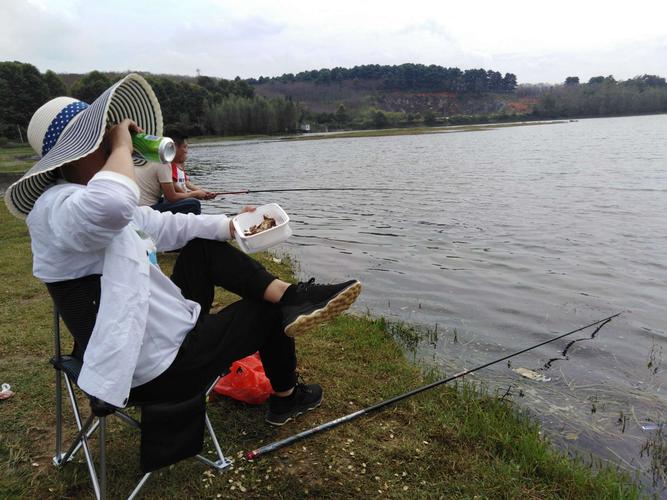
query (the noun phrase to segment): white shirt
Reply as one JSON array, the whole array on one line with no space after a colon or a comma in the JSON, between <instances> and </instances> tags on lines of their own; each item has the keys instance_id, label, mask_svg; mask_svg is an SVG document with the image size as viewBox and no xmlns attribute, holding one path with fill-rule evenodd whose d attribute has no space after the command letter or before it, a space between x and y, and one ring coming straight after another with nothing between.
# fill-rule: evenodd
<instances>
[{"instance_id":1,"label":"white shirt","mask_svg":"<svg viewBox=\"0 0 667 500\"><path fill-rule=\"evenodd\" d=\"M161 213L144 206L138 208L139 189L129 177L104 171L96 174L86 186L64 183L49 188L39 198L27 218L32 243L34 276L45 282L55 282L101 273L101 299L95 326L84 356L84 364L77 384L87 393L116 406L126 406L130 388L150 381L167 369L173 361L185 336L194 327L200 312L200 305L181 296L180 289L149 260L151 250L169 250L182 247L193 238L225 240L230 238L228 219L225 215L205 215Z\"/></svg>"},{"instance_id":2,"label":"white shirt","mask_svg":"<svg viewBox=\"0 0 667 500\"><path fill-rule=\"evenodd\" d=\"M177 178L174 184L180 188L185 193L189 192L186 183L186 177L185 173L182 169L175 165L175 171ZM172 176L172 182L173 180L173 174ZM173 173L174 168L171 172Z\"/></svg>"}]
</instances>

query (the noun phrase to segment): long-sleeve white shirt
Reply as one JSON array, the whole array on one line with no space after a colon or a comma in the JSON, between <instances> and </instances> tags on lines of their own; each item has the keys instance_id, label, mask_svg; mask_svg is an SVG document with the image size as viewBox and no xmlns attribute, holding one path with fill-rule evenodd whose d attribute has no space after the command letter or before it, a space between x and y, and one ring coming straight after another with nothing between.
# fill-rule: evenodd
<instances>
[{"instance_id":1,"label":"long-sleeve white shirt","mask_svg":"<svg viewBox=\"0 0 667 500\"><path fill-rule=\"evenodd\" d=\"M101 297L96 323L86 350L78 384L87 393L116 406L126 406L130 389L154 379L171 365L187 333L194 327L200 312L198 304L183 297L179 289L151 260L151 252L180 248L193 238L225 240L230 238L228 217L221 215L205 215L161 213L146 207L138 207L139 189L130 178L116 173L103 171L96 174L86 186L67 183L58 184L48 189L40 196L27 219L32 241L33 261L33 275L47 283L73 279L101 273Z\"/></svg>"}]
</instances>

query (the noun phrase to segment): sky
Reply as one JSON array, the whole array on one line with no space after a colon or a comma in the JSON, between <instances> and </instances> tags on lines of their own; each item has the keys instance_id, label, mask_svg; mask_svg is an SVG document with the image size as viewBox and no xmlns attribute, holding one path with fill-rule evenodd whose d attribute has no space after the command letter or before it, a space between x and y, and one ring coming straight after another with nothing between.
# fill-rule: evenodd
<instances>
[{"instance_id":1,"label":"sky","mask_svg":"<svg viewBox=\"0 0 667 500\"><path fill-rule=\"evenodd\" d=\"M112 71L133 70L182 75L205 75L222 78L272 76L314 69L373 64L423 63L464 69L481 68L516 74L519 83L562 83L567 76L579 76L582 82L599 75L613 75L618 81L647 73L667 77L667 2L651 0L620 1L576 0L497 0L493 1L361 0L298 1L286 0L160 0L0 0L2 23L0 31L0 60L15 60L32 64L42 71L50 69L59 73L85 73L93 70Z\"/></svg>"}]
</instances>

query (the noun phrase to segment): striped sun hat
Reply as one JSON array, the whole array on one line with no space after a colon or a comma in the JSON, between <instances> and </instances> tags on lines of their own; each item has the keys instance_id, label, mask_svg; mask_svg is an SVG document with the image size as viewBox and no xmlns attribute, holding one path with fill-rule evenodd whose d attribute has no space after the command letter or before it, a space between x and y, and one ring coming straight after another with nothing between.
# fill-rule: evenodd
<instances>
[{"instance_id":1,"label":"striped sun hat","mask_svg":"<svg viewBox=\"0 0 667 500\"><path fill-rule=\"evenodd\" d=\"M5 192L5 202L10 212L17 217L24 218L28 215L38 197L55 181L57 168L88 155L98 148L103 138L107 124L119 123L126 118L133 119L147 134L162 135L163 127L162 113L157 99L151 87L144 78L136 74L129 74L108 89L90 105L69 97L58 97L46 103L35 112L28 127L28 139L31 146L41 158L23 177L11 185ZM142 159L134 162L141 163Z\"/></svg>"}]
</instances>

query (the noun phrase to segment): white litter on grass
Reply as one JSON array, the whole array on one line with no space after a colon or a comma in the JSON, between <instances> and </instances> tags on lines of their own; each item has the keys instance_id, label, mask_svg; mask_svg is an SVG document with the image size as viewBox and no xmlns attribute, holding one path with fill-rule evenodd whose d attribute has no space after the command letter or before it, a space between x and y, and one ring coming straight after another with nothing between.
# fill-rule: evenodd
<instances>
[{"instance_id":1,"label":"white litter on grass","mask_svg":"<svg viewBox=\"0 0 667 500\"><path fill-rule=\"evenodd\" d=\"M516 373L525 378L536 381L541 382L548 382L552 379L544 375L532 370L522 367L511 369Z\"/></svg>"},{"instance_id":2,"label":"white litter on grass","mask_svg":"<svg viewBox=\"0 0 667 500\"><path fill-rule=\"evenodd\" d=\"M11 392L11 387L8 383L3 383L0 387L0 400L4 400L9 398L13 396L15 394L12 390Z\"/></svg>"}]
</instances>

